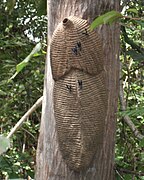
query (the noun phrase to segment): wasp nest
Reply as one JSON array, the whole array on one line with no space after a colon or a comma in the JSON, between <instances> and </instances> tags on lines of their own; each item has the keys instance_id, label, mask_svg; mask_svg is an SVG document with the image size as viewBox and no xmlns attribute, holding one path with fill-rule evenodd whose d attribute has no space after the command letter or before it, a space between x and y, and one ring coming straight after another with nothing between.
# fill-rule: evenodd
<instances>
[{"instance_id":1,"label":"wasp nest","mask_svg":"<svg viewBox=\"0 0 144 180\"><path fill-rule=\"evenodd\" d=\"M95 32L90 31L87 21L79 18L70 16L70 17L64 19L58 26L54 33L52 38L50 54L51 56L51 64L53 77L55 81L54 88L53 96L54 100L54 110L56 121L56 125L58 137L59 145L62 155L65 160L70 168L76 171L79 171L88 167L93 158L95 154L97 149L101 147L103 140L103 136L107 107L107 98L106 87L104 77L105 72L104 68L102 46L101 42L98 36Z\"/></svg>"}]
</instances>

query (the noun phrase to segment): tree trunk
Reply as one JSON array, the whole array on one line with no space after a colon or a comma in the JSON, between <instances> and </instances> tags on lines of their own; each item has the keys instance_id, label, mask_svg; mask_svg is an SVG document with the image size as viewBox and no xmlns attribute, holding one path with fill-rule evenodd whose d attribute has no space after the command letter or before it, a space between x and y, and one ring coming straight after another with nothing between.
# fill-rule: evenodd
<instances>
[{"instance_id":1,"label":"tree trunk","mask_svg":"<svg viewBox=\"0 0 144 180\"><path fill-rule=\"evenodd\" d=\"M49 46L48 47L48 53L46 67L46 71L44 85L44 96L43 101L42 116L39 139L38 142L37 155L36 159L37 163L36 168L36 180L102 180L114 180L114 148L115 140L116 120L117 100L118 95L119 63L119 24L113 24L112 26L104 25L97 29L100 36L103 41L104 55L105 66L106 72L106 79L108 91L108 112L107 116L105 129L104 133L104 137L103 148L96 154L93 162L87 170L83 172L79 172L71 171L67 166L63 160L60 152L58 146L57 135L55 127L55 122L53 104L53 87L54 83L51 72ZM79 0L81 1L73 0L66 0L62 1L58 0L48 0L48 42L50 43L52 34L59 22L61 22L66 16L74 15L88 20L89 24L93 21L95 17L103 13L114 9L119 11L119 0L116 1L112 0Z\"/></svg>"}]
</instances>

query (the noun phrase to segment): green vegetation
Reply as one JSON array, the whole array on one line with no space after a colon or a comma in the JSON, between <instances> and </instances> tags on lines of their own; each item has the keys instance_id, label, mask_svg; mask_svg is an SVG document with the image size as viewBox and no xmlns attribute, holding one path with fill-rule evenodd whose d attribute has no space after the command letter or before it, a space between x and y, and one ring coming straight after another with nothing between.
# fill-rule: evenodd
<instances>
[{"instance_id":1,"label":"green vegetation","mask_svg":"<svg viewBox=\"0 0 144 180\"><path fill-rule=\"evenodd\" d=\"M15 8L10 10L11 14L10 12L5 10L7 6L6 1L1 0L0 9L0 65L0 112L1 126L0 133L6 135L10 132L11 129L24 114L34 103L38 98L42 96L43 88L44 67L45 63L45 54L46 48L44 44L46 41L46 16L37 16L37 13L35 1L16 1ZM29 174L29 176L34 177L35 156L36 152L37 143L39 126L41 114L41 108L39 108L27 119L19 131L14 134L11 140L11 146L9 150L4 154L0 156L0 179L4 179L8 175L10 179L15 178L26 178ZM33 56L28 56L36 45L35 40L39 41L43 44L42 49L36 53L35 51ZM19 72L16 77L9 81L8 80L14 75L16 71L16 66ZM22 64L23 60L29 60L26 67L24 67L24 63ZM17 66L18 64L23 66Z\"/></svg>"},{"instance_id":2,"label":"green vegetation","mask_svg":"<svg viewBox=\"0 0 144 180\"><path fill-rule=\"evenodd\" d=\"M37 1L29 0L24 1L14 0L8 0L7 4L4 0L1 0L0 9L0 64L0 121L1 119L0 134L7 136L12 128L24 114L35 102L38 98L42 96L43 89L44 67L45 69L46 33L47 28L46 17L46 1ZM144 5L143 0L136 0L126 1L122 0L122 4L123 8L121 13L114 11L109 12L97 18L93 23L91 28L95 28L99 25L104 24L120 23L121 27L121 52L120 56L121 66L121 75L120 79L122 87L121 88L124 92L125 106L124 108L121 100L118 106L117 131L116 138L116 155L115 159L116 169L116 176L117 180L128 180L132 179L139 180L144 180L144 140L135 136L134 133L126 123L125 118L129 116L129 120L135 125L140 134L144 134L144 84L143 80L144 74L143 70L144 62ZM24 123L22 127L15 133L11 139L11 145L8 151L0 155L0 179L5 179L5 177L14 178L21 178L25 179L29 176L34 179L35 158L37 143L41 112L41 108L38 108ZM0 152L4 151L9 142L4 142L0 135L0 142L3 146L3 149L0 148Z\"/></svg>"},{"instance_id":3,"label":"green vegetation","mask_svg":"<svg viewBox=\"0 0 144 180\"><path fill-rule=\"evenodd\" d=\"M120 24L121 22L121 53L120 58L122 65L121 79L124 92L124 95L126 103L126 112L121 112L122 108L121 103L119 107L119 112L117 128L117 134L116 153L117 175L118 179L122 179L127 180L131 179L140 180L144 180L144 140L137 138L131 130L129 126L125 123L124 118L125 115L128 115L133 123L140 133L144 135L144 81L143 83L144 73L143 69L144 65L144 10L144 6L143 1L130 1L129 4L127 0L127 5L125 10L122 14L127 18L122 18ZM120 169L124 169L121 172Z\"/></svg>"}]
</instances>

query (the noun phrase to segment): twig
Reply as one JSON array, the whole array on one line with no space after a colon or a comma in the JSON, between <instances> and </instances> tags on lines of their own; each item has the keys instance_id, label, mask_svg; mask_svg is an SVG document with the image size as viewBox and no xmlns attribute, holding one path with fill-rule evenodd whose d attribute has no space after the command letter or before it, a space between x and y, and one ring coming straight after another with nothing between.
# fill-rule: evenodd
<instances>
[{"instance_id":1,"label":"twig","mask_svg":"<svg viewBox=\"0 0 144 180\"><path fill-rule=\"evenodd\" d=\"M125 179L121 176L121 175L117 169L115 170L119 177L123 180Z\"/></svg>"},{"instance_id":2,"label":"twig","mask_svg":"<svg viewBox=\"0 0 144 180\"><path fill-rule=\"evenodd\" d=\"M130 73L124 74L124 75L120 77L120 81L121 80L126 76L128 76L128 74L132 74L133 73L137 70L139 70L139 69L144 67L144 62L140 63L143 64L139 66L130 71L128 72Z\"/></svg>"},{"instance_id":3,"label":"twig","mask_svg":"<svg viewBox=\"0 0 144 180\"><path fill-rule=\"evenodd\" d=\"M140 17L133 17L135 18L128 16L123 16L123 18L134 20L143 20L143 18L142 17L138 18Z\"/></svg>"},{"instance_id":4,"label":"twig","mask_svg":"<svg viewBox=\"0 0 144 180\"><path fill-rule=\"evenodd\" d=\"M27 130L24 128L20 128L23 130L28 134L35 140L36 140L35 136Z\"/></svg>"},{"instance_id":5,"label":"twig","mask_svg":"<svg viewBox=\"0 0 144 180\"><path fill-rule=\"evenodd\" d=\"M39 98L36 102L24 115L17 123L12 129L8 135L7 138L10 138L21 126L26 119L39 107L42 103L43 96Z\"/></svg>"},{"instance_id":6,"label":"twig","mask_svg":"<svg viewBox=\"0 0 144 180\"><path fill-rule=\"evenodd\" d=\"M124 120L130 128L136 137L141 140L142 139L144 138L144 134L143 136L138 130L134 124L131 120L129 116L127 115L126 114L123 118ZM122 111L126 111L126 106L124 96L123 87L122 80L120 80L120 84L119 97L121 108Z\"/></svg>"},{"instance_id":7,"label":"twig","mask_svg":"<svg viewBox=\"0 0 144 180\"><path fill-rule=\"evenodd\" d=\"M130 170L117 167L116 166L116 170L127 174L130 174L138 176L144 176L144 172L138 172Z\"/></svg>"}]
</instances>

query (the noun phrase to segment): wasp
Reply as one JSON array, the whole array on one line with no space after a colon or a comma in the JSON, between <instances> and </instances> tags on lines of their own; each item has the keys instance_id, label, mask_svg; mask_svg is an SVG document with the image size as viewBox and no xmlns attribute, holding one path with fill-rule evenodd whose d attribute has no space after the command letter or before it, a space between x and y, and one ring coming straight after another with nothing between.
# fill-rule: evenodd
<instances>
[{"instance_id":1,"label":"wasp","mask_svg":"<svg viewBox=\"0 0 144 180\"><path fill-rule=\"evenodd\" d=\"M81 52L82 47L81 49L81 42L77 42L77 47Z\"/></svg>"},{"instance_id":2,"label":"wasp","mask_svg":"<svg viewBox=\"0 0 144 180\"><path fill-rule=\"evenodd\" d=\"M86 31L81 34L85 34L87 37L89 35L87 29L84 30Z\"/></svg>"},{"instance_id":3,"label":"wasp","mask_svg":"<svg viewBox=\"0 0 144 180\"><path fill-rule=\"evenodd\" d=\"M70 85L66 85L66 88L70 91L68 92L72 92L72 86Z\"/></svg>"},{"instance_id":4,"label":"wasp","mask_svg":"<svg viewBox=\"0 0 144 180\"><path fill-rule=\"evenodd\" d=\"M76 55L78 55L78 50L76 46L73 48L72 47L72 52Z\"/></svg>"},{"instance_id":5,"label":"wasp","mask_svg":"<svg viewBox=\"0 0 144 180\"><path fill-rule=\"evenodd\" d=\"M72 52L76 55L78 55L79 51L81 51L81 42L77 42L76 46L73 48L72 47Z\"/></svg>"},{"instance_id":6,"label":"wasp","mask_svg":"<svg viewBox=\"0 0 144 180\"><path fill-rule=\"evenodd\" d=\"M81 91L82 90L83 84L82 80L78 80L78 84Z\"/></svg>"}]
</instances>

